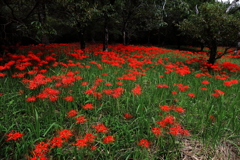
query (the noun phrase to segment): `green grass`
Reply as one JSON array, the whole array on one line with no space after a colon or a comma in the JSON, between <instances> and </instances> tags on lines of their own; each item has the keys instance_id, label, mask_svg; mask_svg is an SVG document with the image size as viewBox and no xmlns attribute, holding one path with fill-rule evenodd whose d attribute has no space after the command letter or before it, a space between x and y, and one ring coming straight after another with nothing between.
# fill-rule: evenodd
<instances>
[{"instance_id":1,"label":"green grass","mask_svg":"<svg viewBox=\"0 0 240 160\"><path fill-rule=\"evenodd\" d=\"M0 66L5 67L0 73L4 73L0 79L0 122L0 156L2 160L27 159L45 157L49 159L120 159L182 159L186 153L182 151L186 138L191 142L197 140L198 144L203 144L205 149L210 151L204 154L209 158L214 157L218 146L226 143L232 146L234 153L239 156L240 111L239 76L239 58L225 57L215 64L220 68L210 74L203 70L202 62L192 60L190 65L191 58L208 57L204 54L199 54L188 51L182 51L153 47L110 45L111 53L100 52L101 45L89 45L84 54L78 49L77 44L53 44L44 48L40 46L30 47L22 47L18 53L10 55L6 53L0 59ZM10 137L9 133L13 130L24 134L15 140L6 140ZM72 134L67 140L59 136L64 129L70 130ZM99 124L104 124L107 128L106 132L99 132L93 127ZM229 70L223 66L224 62L230 62L235 69ZM37 145L42 142L46 145L45 149L40 149L41 153L36 151ZM76 117L83 116L87 120L83 123L76 123ZM90 141L86 141L86 133L91 133L96 137ZM70 118L67 113L72 110L78 111L76 116ZM156 126L162 131L158 137L152 131ZM107 143L103 140L107 136L112 136L114 140ZM151 144L143 146L138 143L142 140L147 140ZM83 109L85 104L91 104L96 108L90 109ZM223 84L230 80L235 80L231 87ZM23 66L30 62L29 66L20 70L15 66ZM15 77L11 75L24 73L24 77ZM185 112L177 112L176 107L182 107ZM133 116L129 119L124 116L127 112ZM54 137L60 138L59 142L53 142ZM167 106L170 111L164 110L161 106ZM204 80L209 81L207 85L201 84ZM28 102L28 97L33 97L32 102ZM214 90L221 90L224 94L218 93ZM31 52L39 58L31 57ZM156 85L163 85L168 86L161 88ZM189 94L193 92L194 96L190 98ZM91 150L91 146L95 146L96 150ZM15 61L9 66L8 61ZM67 100L68 95L74 99ZM68 53L78 53L78 55L72 55ZM186 88L181 91L181 85ZM82 82L89 82L83 86ZM174 90L178 94L171 94ZM79 144L81 139L83 147ZM55 58L51 60L47 56ZM28 72L33 70L37 73ZM44 75L41 79L40 74ZM175 130L177 132L169 132Z\"/></svg>"}]
</instances>

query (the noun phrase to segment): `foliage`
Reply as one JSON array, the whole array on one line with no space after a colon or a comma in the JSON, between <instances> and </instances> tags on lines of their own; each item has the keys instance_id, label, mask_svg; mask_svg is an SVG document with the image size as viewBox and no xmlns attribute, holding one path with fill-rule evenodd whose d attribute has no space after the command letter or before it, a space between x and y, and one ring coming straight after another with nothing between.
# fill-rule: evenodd
<instances>
[{"instance_id":1,"label":"foliage","mask_svg":"<svg viewBox=\"0 0 240 160\"><path fill-rule=\"evenodd\" d=\"M185 19L178 25L180 30L185 34L197 39L203 42L206 46L210 48L210 55L213 55L214 60L209 61L211 64L215 63L215 60L221 58L222 55L227 53L224 53L219 55L215 52L217 52L216 47L220 45L229 46L234 46L237 41L239 37L240 25L239 17L235 15L225 13L226 7L224 4L220 3L203 3L199 8L199 14L192 14L186 19Z\"/></svg>"}]
</instances>

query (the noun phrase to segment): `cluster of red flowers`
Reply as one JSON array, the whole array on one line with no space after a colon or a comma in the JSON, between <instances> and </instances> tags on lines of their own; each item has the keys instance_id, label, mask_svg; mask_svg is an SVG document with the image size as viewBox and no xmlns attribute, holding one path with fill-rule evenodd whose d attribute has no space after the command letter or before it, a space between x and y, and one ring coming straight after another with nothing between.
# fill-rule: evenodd
<instances>
[{"instance_id":1,"label":"cluster of red flowers","mask_svg":"<svg viewBox=\"0 0 240 160\"><path fill-rule=\"evenodd\" d=\"M140 95L142 90L140 86L140 85L137 84L135 88L132 89L132 91L134 95L134 96L139 95Z\"/></svg>"},{"instance_id":2,"label":"cluster of red flowers","mask_svg":"<svg viewBox=\"0 0 240 160\"><path fill-rule=\"evenodd\" d=\"M13 130L11 132L7 134L7 138L8 137L6 141L14 140L14 141L22 137L23 135L24 134L17 131Z\"/></svg>"},{"instance_id":3,"label":"cluster of red flowers","mask_svg":"<svg viewBox=\"0 0 240 160\"><path fill-rule=\"evenodd\" d=\"M231 80L229 81L225 81L223 84L226 86L230 87L234 84L236 84L240 81L236 80Z\"/></svg>"},{"instance_id":4,"label":"cluster of red flowers","mask_svg":"<svg viewBox=\"0 0 240 160\"><path fill-rule=\"evenodd\" d=\"M177 112L180 113L184 113L185 111L186 110L182 108L182 107L174 105L169 106L165 105L161 106L160 105L160 109L163 111L168 112L172 110Z\"/></svg>"},{"instance_id":5,"label":"cluster of red flowers","mask_svg":"<svg viewBox=\"0 0 240 160\"><path fill-rule=\"evenodd\" d=\"M215 91L215 93L211 94L215 97L218 97L225 94L223 91L217 89L213 91Z\"/></svg>"},{"instance_id":6,"label":"cluster of red flowers","mask_svg":"<svg viewBox=\"0 0 240 160\"><path fill-rule=\"evenodd\" d=\"M165 128L166 126L169 130L169 133L173 135L174 136L180 135L189 136L190 134L188 130L183 129L179 122L176 121L173 115L166 115L166 117L160 121L159 121L156 123L160 126L159 127ZM154 134L156 134L155 132ZM157 134L156 136L158 136Z\"/></svg>"}]
</instances>

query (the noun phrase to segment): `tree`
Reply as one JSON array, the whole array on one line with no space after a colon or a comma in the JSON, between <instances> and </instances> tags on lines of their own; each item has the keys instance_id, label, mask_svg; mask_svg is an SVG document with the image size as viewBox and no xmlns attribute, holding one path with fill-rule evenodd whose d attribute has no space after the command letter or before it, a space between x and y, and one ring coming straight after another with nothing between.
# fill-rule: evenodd
<instances>
[{"instance_id":1,"label":"tree","mask_svg":"<svg viewBox=\"0 0 240 160\"><path fill-rule=\"evenodd\" d=\"M208 64L212 65L219 59L224 55L228 53L228 49L236 43L238 39L238 33L240 29L240 24L239 17L235 15L231 14L232 15L225 13L226 7L224 4L215 2L217 3L203 3L199 8L199 13L190 15L188 19L184 19L178 26L181 31L185 34L204 42L206 46L210 49L209 54ZM217 53L217 46L222 45L228 46L223 53Z\"/></svg>"},{"instance_id":2,"label":"tree","mask_svg":"<svg viewBox=\"0 0 240 160\"><path fill-rule=\"evenodd\" d=\"M66 16L68 20L68 25L76 28L79 35L80 41L80 45L82 50L86 49L85 48L85 41L84 37L86 26L87 28L89 24L93 19L93 18L98 12L96 4L94 0L93 1L79 0L57 0L58 4L59 3L61 10L63 10L65 14L65 18Z\"/></svg>"}]
</instances>

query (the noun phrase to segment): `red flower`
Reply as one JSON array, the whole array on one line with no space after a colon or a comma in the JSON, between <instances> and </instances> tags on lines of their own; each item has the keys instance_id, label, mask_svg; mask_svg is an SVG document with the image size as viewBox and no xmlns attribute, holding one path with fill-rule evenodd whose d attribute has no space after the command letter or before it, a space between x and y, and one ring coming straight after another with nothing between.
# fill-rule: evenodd
<instances>
[{"instance_id":1,"label":"red flower","mask_svg":"<svg viewBox=\"0 0 240 160\"><path fill-rule=\"evenodd\" d=\"M66 101L73 101L75 99L71 96L68 96L64 98Z\"/></svg>"},{"instance_id":2,"label":"red flower","mask_svg":"<svg viewBox=\"0 0 240 160\"><path fill-rule=\"evenodd\" d=\"M169 112L171 109L170 110L169 106L165 105L161 106L160 105L160 109L166 112Z\"/></svg>"},{"instance_id":3,"label":"red flower","mask_svg":"<svg viewBox=\"0 0 240 160\"><path fill-rule=\"evenodd\" d=\"M216 92L212 94L213 96L218 97L221 95L222 95L226 94L222 91L217 89L213 91L215 91Z\"/></svg>"},{"instance_id":4,"label":"red flower","mask_svg":"<svg viewBox=\"0 0 240 160\"><path fill-rule=\"evenodd\" d=\"M7 74L1 73L0 72L0 77L5 77L6 75Z\"/></svg>"},{"instance_id":5,"label":"red flower","mask_svg":"<svg viewBox=\"0 0 240 160\"><path fill-rule=\"evenodd\" d=\"M71 110L67 113L68 115L68 117L73 117L77 115L78 114L76 110Z\"/></svg>"},{"instance_id":6,"label":"red flower","mask_svg":"<svg viewBox=\"0 0 240 160\"><path fill-rule=\"evenodd\" d=\"M99 133L97 132L107 133L108 132L108 128L103 124L99 123L101 124L99 124L95 126L91 126L97 130L96 132Z\"/></svg>"},{"instance_id":7,"label":"red flower","mask_svg":"<svg viewBox=\"0 0 240 160\"><path fill-rule=\"evenodd\" d=\"M174 110L179 113L184 113L185 111L186 110L181 107L175 107Z\"/></svg>"},{"instance_id":8,"label":"red flower","mask_svg":"<svg viewBox=\"0 0 240 160\"><path fill-rule=\"evenodd\" d=\"M132 117L134 116L129 113L125 113L124 116L126 119L129 119L134 118Z\"/></svg>"},{"instance_id":9,"label":"red flower","mask_svg":"<svg viewBox=\"0 0 240 160\"><path fill-rule=\"evenodd\" d=\"M141 90L143 90L139 87L141 86L137 84L135 89L134 87L132 90L132 91L134 95L134 96L139 95L141 94Z\"/></svg>"},{"instance_id":10,"label":"red flower","mask_svg":"<svg viewBox=\"0 0 240 160\"><path fill-rule=\"evenodd\" d=\"M95 108L91 103L87 103L89 104L85 104L85 105L81 107L87 110L91 110Z\"/></svg>"},{"instance_id":11,"label":"red flower","mask_svg":"<svg viewBox=\"0 0 240 160\"><path fill-rule=\"evenodd\" d=\"M32 102L36 101L36 97L32 96L33 97L29 97L25 100L28 102Z\"/></svg>"},{"instance_id":12,"label":"red flower","mask_svg":"<svg viewBox=\"0 0 240 160\"><path fill-rule=\"evenodd\" d=\"M170 92L174 95L176 95L178 93L175 91Z\"/></svg>"},{"instance_id":13,"label":"red flower","mask_svg":"<svg viewBox=\"0 0 240 160\"><path fill-rule=\"evenodd\" d=\"M104 73L101 75L106 76L108 75L108 73Z\"/></svg>"},{"instance_id":14,"label":"red flower","mask_svg":"<svg viewBox=\"0 0 240 160\"><path fill-rule=\"evenodd\" d=\"M49 142L52 144L51 147L56 147L61 148L63 144L64 140L63 142L62 137L53 137L53 139Z\"/></svg>"},{"instance_id":15,"label":"red flower","mask_svg":"<svg viewBox=\"0 0 240 160\"><path fill-rule=\"evenodd\" d=\"M144 139L140 140L141 141L137 144L145 148L149 148L150 142L147 140Z\"/></svg>"},{"instance_id":16,"label":"red flower","mask_svg":"<svg viewBox=\"0 0 240 160\"><path fill-rule=\"evenodd\" d=\"M82 82L81 85L84 86L88 85L88 82Z\"/></svg>"},{"instance_id":17,"label":"red flower","mask_svg":"<svg viewBox=\"0 0 240 160\"><path fill-rule=\"evenodd\" d=\"M87 141L86 139L82 138L80 139L78 139L75 144L72 144L78 147L78 149L83 148L87 146L88 146Z\"/></svg>"},{"instance_id":18,"label":"red flower","mask_svg":"<svg viewBox=\"0 0 240 160\"><path fill-rule=\"evenodd\" d=\"M40 159L43 160L47 160L47 158L46 154L49 150L49 143L41 142L39 144L35 145L35 150L33 152L34 157L29 159L36 160Z\"/></svg>"},{"instance_id":19,"label":"red flower","mask_svg":"<svg viewBox=\"0 0 240 160\"><path fill-rule=\"evenodd\" d=\"M201 90L207 90L207 88L201 88Z\"/></svg>"},{"instance_id":20,"label":"red flower","mask_svg":"<svg viewBox=\"0 0 240 160\"><path fill-rule=\"evenodd\" d=\"M93 151L97 149L98 148L94 145L93 145L89 147L91 148L90 149Z\"/></svg>"},{"instance_id":21,"label":"red flower","mask_svg":"<svg viewBox=\"0 0 240 160\"><path fill-rule=\"evenodd\" d=\"M229 87L233 85L231 84L237 84L238 82L238 80L229 80L231 81L226 81L223 83L225 86L229 86Z\"/></svg>"},{"instance_id":22,"label":"red flower","mask_svg":"<svg viewBox=\"0 0 240 160\"><path fill-rule=\"evenodd\" d=\"M104 84L107 86L112 86L112 84L108 82Z\"/></svg>"},{"instance_id":23,"label":"red flower","mask_svg":"<svg viewBox=\"0 0 240 160\"><path fill-rule=\"evenodd\" d=\"M77 121L76 123L83 123L88 120L84 118L86 117L82 116L80 116L76 118L76 122Z\"/></svg>"},{"instance_id":24,"label":"red flower","mask_svg":"<svg viewBox=\"0 0 240 160\"><path fill-rule=\"evenodd\" d=\"M21 138L23 135L24 134L13 130L8 134L7 135L8 139L5 141L16 140L18 139Z\"/></svg>"},{"instance_id":25,"label":"red flower","mask_svg":"<svg viewBox=\"0 0 240 160\"><path fill-rule=\"evenodd\" d=\"M60 130L59 136L60 134L60 137L65 139L66 141L73 135L72 131L65 129L61 131Z\"/></svg>"},{"instance_id":26,"label":"red flower","mask_svg":"<svg viewBox=\"0 0 240 160\"><path fill-rule=\"evenodd\" d=\"M212 122L216 121L215 120L215 117L212 115L209 116L209 117Z\"/></svg>"},{"instance_id":27,"label":"red flower","mask_svg":"<svg viewBox=\"0 0 240 160\"><path fill-rule=\"evenodd\" d=\"M206 85L211 83L208 82L210 81L205 80L201 82L203 83L202 84Z\"/></svg>"},{"instance_id":28,"label":"red flower","mask_svg":"<svg viewBox=\"0 0 240 160\"><path fill-rule=\"evenodd\" d=\"M158 122L157 122L160 127L164 127L169 124L174 124L175 122L174 117L171 115L166 115L166 117L162 120Z\"/></svg>"},{"instance_id":29,"label":"red flower","mask_svg":"<svg viewBox=\"0 0 240 160\"><path fill-rule=\"evenodd\" d=\"M157 137L162 134L162 132L160 128L158 127L154 127L154 129L153 127L151 131L155 134L156 138Z\"/></svg>"},{"instance_id":30,"label":"red flower","mask_svg":"<svg viewBox=\"0 0 240 160\"><path fill-rule=\"evenodd\" d=\"M188 96L192 98L196 97L195 96L195 94L193 93L188 93Z\"/></svg>"},{"instance_id":31,"label":"red flower","mask_svg":"<svg viewBox=\"0 0 240 160\"><path fill-rule=\"evenodd\" d=\"M159 88L168 88L169 86L165 84L160 84L156 86Z\"/></svg>"},{"instance_id":32,"label":"red flower","mask_svg":"<svg viewBox=\"0 0 240 160\"><path fill-rule=\"evenodd\" d=\"M174 136L181 135L189 136L190 134L188 130L181 129L183 128L179 125L174 127L169 128L170 131L168 132Z\"/></svg>"},{"instance_id":33,"label":"red flower","mask_svg":"<svg viewBox=\"0 0 240 160\"><path fill-rule=\"evenodd\" d=\"M116 140L111 136L106 136L103 141L103 143L109 144L110 143Z\"/></svg>"},{"instance_id":34,"label":"red flower","mask_svg":"<svg viewBox=\"0 0 240 160\"><path fill-rule=\"evenodd\" d=\"M91 133L87 133L83 138L89 143L95 142L94 141L94 139L97 137L95 136Z\"/></svg>"},{"instance_id":35,"label":"red flower","mask_svg":"<svg viewBox=\"0 0 240 160\"><path fill-rule=\"evenodd\" d=\"M117 85L123 85L123 83L121 82L116 82Z\"/></svg>"}]
</instances>

